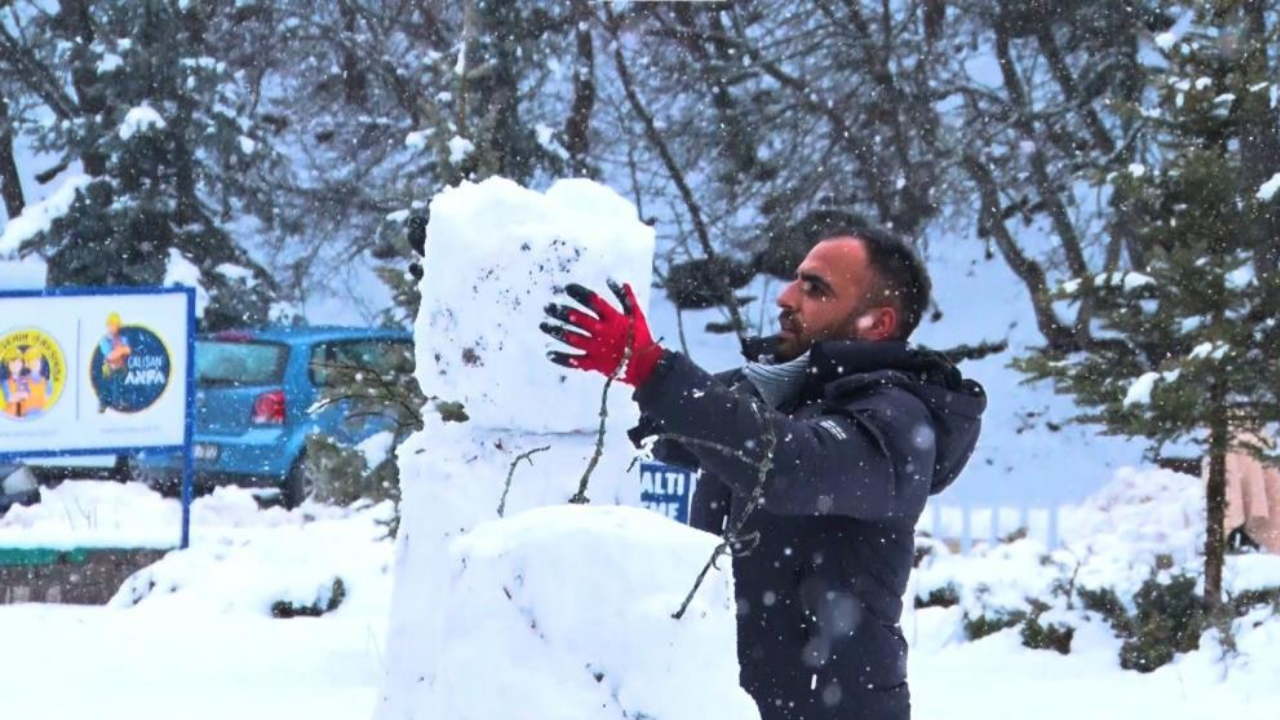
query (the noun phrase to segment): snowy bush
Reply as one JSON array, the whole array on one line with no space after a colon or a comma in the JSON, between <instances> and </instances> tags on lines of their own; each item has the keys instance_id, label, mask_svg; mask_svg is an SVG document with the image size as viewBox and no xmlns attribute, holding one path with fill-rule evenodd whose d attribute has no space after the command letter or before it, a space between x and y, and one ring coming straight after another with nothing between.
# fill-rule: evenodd
<instances>
[{"instance_id":1,"label":"snowy bush","mask_svg":"<svg viewBox=\"0 0 1280 720\"><path fill-rule=\"evenodd\" d=\"M346 595L345 585L341 578L335 577L330 585L319 592L315 600L309 603L300 603L294 600L278 600L271 605L271 615L276 618L287 619L295 617L318 617L335 610L340 606Z\"/></svg>"},{"instance_id":2,"label":"snowy bush","mask_svg":"<svg viewBox=\"0 0 1280 720\"><path fill-rule=\"evenodd\" d=\"M1114 481L1080 506L1064 510L1065 547L1051 552L1035 540L1016 536L990 546L980 545L967 555L954 555L935 539L922 538L913 599L917 612L956 607L957 634L972 642L1015 627L1024 646L1067 654L1085 626L1099 624L1109 628L1120 667L1148 673L1197 648L1210 632L1224 648L1234 643L1232 619L1280 613L1280 556L1252 552L1227 556L1224 580L1230 602L1223 614L1212 616L1205 611L1199 554L1204 498L1202 480L1163 470L1126 468L1117 472Z\"/></svg>"},{"instance_id":3,"label":"snowy bush","mask_svg":"<svg viewBox=\"0 0 1280 720\"><path fill-rule=\"evenodd\" d=\"M1150 672L1170 662L1176 654L1189 652L1198 648L1201 636L1207 627L1203 598L1196 593L1197 578L1182 574L1175 576L1156 576L1147 581L1134 598L1133 637L1125 641L1120 652L1121 668Z\"/></svg>"},{"instance_id":4,"label":"snowy bush","mask_svg":"<svg viewBox=\"0 0 1280 720\"><path fill-rule=\"evenodd\" d=\"M968 640L973 641L992 635L1003 630L1015 627L1024 621L1027 616L1025 612L1020 610L1007 611L1003 610L994 610L988 613L980 614L975 616L965 615L963 622L964 635Z\"/></svg>"},{"instance_id":5,"label":"snowy bush","mask_svg":"<svg viewBox=\"0 0 1280 720\"><path fill-rule=\"evenodd\" d=\"M1027 618L1021 629L1022 645L1032 649L1051 649L1063 655L1070 653L1075 628L1068 622L1057 622L1046 617L1052 609L1051 605L1042 601L1034 601L1032 614Z\"/></svg>"},{"instance_id":6,"label":"snowy bush","mask_svg":"<svg viewBox=\"0 0 1280 720\"><path fill-rule=\"evenodd\" d=\"M308 476L314 483L314 499L318 502L342 506L347 506L363 499L377 503L387 499L397 500L399 495L398 466L391 451L394 438L390 433L381 433L370 438L356 447L341 446L326 436L317 434L308 437L305 455Z\"/></svg>"}]
</instances>

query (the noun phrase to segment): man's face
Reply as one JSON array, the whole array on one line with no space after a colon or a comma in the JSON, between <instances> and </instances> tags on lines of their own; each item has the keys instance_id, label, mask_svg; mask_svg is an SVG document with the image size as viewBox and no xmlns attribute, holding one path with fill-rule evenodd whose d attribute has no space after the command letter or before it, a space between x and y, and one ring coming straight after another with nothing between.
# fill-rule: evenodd
<instances>
[{"instance_id":1,"label":"man's face","mask_svg":"<svg viewBox=\"0 0 1280 720\"><path fill-rule=\"evenodd\" d=\"M778 297L780 330L777 358L782 361L791 360L805 353L817 342L825 340L882 340L891 337L896 329L897 313L893 307L868 307L867 298L874 285L874 278L863 242L853 238L837 238L823 241L814 247L797 269L795 278Z\"/></svg>"}]
</instances>

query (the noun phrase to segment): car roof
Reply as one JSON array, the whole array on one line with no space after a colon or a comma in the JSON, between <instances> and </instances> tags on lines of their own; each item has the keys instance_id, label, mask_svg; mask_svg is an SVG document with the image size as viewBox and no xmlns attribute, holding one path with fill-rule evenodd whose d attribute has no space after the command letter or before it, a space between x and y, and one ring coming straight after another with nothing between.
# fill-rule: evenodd
<instances>
[{"instance_id":1,"label":"car roof","mask_svg":"<svg viewBox=\"0 0 1280 720\"><path fill-rule=\"evenodd\" d=\"M258 341L283 343L291 345L346 340L374 339L412 341L413 337L411 332L394 328L380 328L337 326L281 326L277 327L220 331L201 335L200 339L222 339L246 342Z\"/></svg>"}]
</instances>

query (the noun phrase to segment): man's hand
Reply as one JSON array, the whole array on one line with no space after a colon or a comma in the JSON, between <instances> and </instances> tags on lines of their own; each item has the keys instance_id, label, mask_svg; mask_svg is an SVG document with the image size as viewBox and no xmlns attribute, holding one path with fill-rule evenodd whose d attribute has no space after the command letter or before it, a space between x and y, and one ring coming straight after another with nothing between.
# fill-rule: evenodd
<instances>
[{"instance_id":1,"label":"man's hand","mask_svg":"<svg viewBox=\"0 0 1280 720\"><path fill-rule=\"evenodd\" d=\"M623 307L621 313L597 294L580 285L570 284L564 289L570 297L592 311L593 315L568 306L550 304L544 309L548 316L569 326L544 322L539 327L544 333L584 353L576 355L554 351L547 353L551 361L567 367L595 371L638 387L652 372L662 355L662 348L654 340L629 284L619 286L610 280L609 286ZM626 366L620 370L625 358Z\"/></svg>"}]
</instances>

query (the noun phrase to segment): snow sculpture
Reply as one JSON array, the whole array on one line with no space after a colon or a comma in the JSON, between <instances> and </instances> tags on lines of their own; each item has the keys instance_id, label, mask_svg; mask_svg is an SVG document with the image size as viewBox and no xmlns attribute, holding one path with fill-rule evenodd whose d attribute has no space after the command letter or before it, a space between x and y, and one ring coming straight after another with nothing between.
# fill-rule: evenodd
<instances>
[{"instance_id":1,"label":"snow sculpture","mask_svg":"<svg viewBox=\"0 0 1280 720\"><path fill-rule=\"evenodd\" d=\"M544 358L551 342L537 329L546 303L567 300L557 291L571 281L602 290L608 278L632 283L642 305L648 302L654 239L628 202L603 186L584 180L559 180L544 195L499 178L446 190L432 201L416 335L417 375L426 395L461 403L469 419L458 424L428 412L427 427L400 447L402 513L383 690L376 715L379 720L595 720L757 717L753 702L738 686L732 581L727 570L711 574L683 621L670 619L717 540L639 508L639 475L630 469L635 453L625 434L638 418L628 387L614 383L608 398L605 442L587 492L590 505L568 505L596 447L604 378L555 366Z\"/></svg>"}]
</instances>

